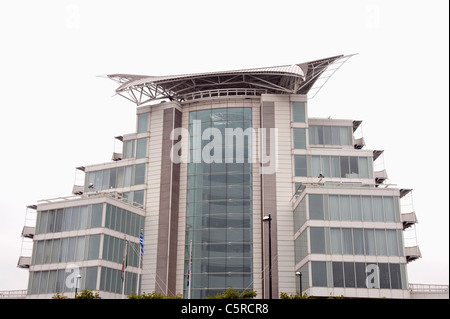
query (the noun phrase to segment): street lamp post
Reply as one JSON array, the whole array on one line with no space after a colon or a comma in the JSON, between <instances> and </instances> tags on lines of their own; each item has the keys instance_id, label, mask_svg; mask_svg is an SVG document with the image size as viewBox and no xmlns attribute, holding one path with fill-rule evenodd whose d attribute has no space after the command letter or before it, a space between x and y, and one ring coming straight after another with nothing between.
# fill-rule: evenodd
<instances>
[{"instance_id":1,"label":"street lamp post","mask_svg":"<svg viewBox=\"0 0 450 319\"><path fill-rule=\"evenodd\" d=\"M80 278L81 280L81 276L79 273L76 277L75 292L75 300L77 296L77 290L79 283Z\"/></svg>"},{"instance_id":2,"label":"street lamp post","mask_svg":"<svg viewBox=\"0 0 450 319\"><path fill-rule=\"evenodd\" d=\"M302 273L298 271L297 270L296 274L299 278L299 284L300 292L300 296L304 295L303 294L302 291Z\"/></svg>"},{"instance_id":3,"label":"street lamp post","mask_svg":"<svg viewBox=\"0 0 450 319\"><path fill-rule=\"evenodd\" d=\"M269 299L272 299L272 254L271 235L271 220L272 222L271 214L267 215L269 216L264 216L263 219L263 221L268 221L269 223Z\"/></svg>"}]
</instances>

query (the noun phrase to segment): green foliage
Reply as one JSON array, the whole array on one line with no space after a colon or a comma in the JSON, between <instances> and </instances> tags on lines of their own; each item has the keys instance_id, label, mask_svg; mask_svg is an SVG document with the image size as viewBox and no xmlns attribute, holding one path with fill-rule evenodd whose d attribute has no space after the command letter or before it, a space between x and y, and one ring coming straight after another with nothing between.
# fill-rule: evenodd
<instances>
[{"instance_id":1,"label":"green foliage","mask_svg":"<svg viewBox=\"0 0 450 319\"><path fill-rule=\"evenodd\" d=\"M305 292L302 296L300 293L292 294L288 295L287 293L283 292L281 292L280 295L280 299L310 299L306 293Z\"/></svg>"},{"instance_id":2,"label":"green foliage","mask_svg":"<svg viewBox=\"0 0 450 319\"><path fill-rule=\"evenodd\" d=\"M52 296L52 299L66 299L69 297L62 295L64 294L60 294L58 291L56 294Z\"/></svg>"},{"instance_id":3,"label":"green foliage","mask_svg":"<svg viewBox=\"0 0 450 319\"><path fill-rule=\"evenodd\" d=\"M257 295L256 291L252 290L244 291L240 294L239 291L235 290L231 287L229 287L226 291L222 293L218 293L215 295L211 296L207 296L206 299L251 299L257 296Z\"/></svg>"},{"instance_id":4,"label":"green foliage","mask_svg":"<svg viewBox=\"0 0 450 319\"><path fill-rule=\"evenodd\" d=\"M98 292L95 293L95 294L90 290L84 289L83 291L77 294L76 299L100 299Z\"/></svg>"},{"instance_id":5,"label":"green foliage","mask_svg":"<svg viewBox=\"0 0 450 319\"><path fill-rule=\"evenodd\" d=\"M140 295L137 295L137 294L133 292L131 295L127 296L128 299L183 299L182 295L180 294L178 294L174 296L170 294L166 294L166 295L154 291L150 293L145 293L145 292Z\"/></svg>"}]
</instances>

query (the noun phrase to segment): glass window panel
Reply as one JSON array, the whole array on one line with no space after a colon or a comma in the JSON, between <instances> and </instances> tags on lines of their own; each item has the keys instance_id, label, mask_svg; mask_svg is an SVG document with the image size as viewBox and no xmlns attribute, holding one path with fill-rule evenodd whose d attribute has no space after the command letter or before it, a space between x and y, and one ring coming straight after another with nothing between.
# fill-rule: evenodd
<instances>
[{"instance_id":1,"label":"glass window panel","mask_svg":"<svg viewBox=\"0 0 450 319\"><path fill-rule=\"evenodd\" d=\"M117 170L117 176L116 187L118 188L122 188L124 186L124 182L125 168L123 167L118 167Z\"/></svg>"},{"instance_id":2,"label":"glass window panel","mask_svg":"<svg viewBox=\"0 0 450 319\"><path fill-rule=\"evenodd\" d=\"M42 211L40 212L39 225L39 232L40 234L48 232L47 231L47 227L48 211Z\"/></svg>"},{"instance_id":3,"label":"glass window panel","mask_svg":"<svg viewBox=\"0 0 450 319\"><path fill-rule=\"evenodd\" d=\"M374 221L384 221L383 206L382 197L380 196L374 196L372 197L373 203L373 209L374 217Z\"/></svg>"},{"instance_id":4,"label":"glass window panel","mask_svg":"<svg viewBox=\"0 0 450 319\"><path fill-rule=\"evenodd\" d=\"M352 140L350 131L350 127L340 127L340 135L341 145L351 145Z\"/></svg>"},{"instance_id":5,"label":"glass window panel","mask_svg":"<svg viewBox=\"0 0 450 319\"><path fill-rule=\"evenodd\" d=\"M388 256L399 256L398 246L397 241L397 232L396 230L388 229L386 231L387 240Z\"/></svg>"},{"instance_id":6,"label":"glass window panel","mask_svg":"<svg viewBox=\"0 0 450 319\"><path fill-rule=\"evenodd\" d=\"M332 177L331 173L330 162L330 157L328 156L321 156L321 164L322 173L324 176L325 177Z\"/></svg>"},{"instance_id":7,"label":"glass window panel","mask_svg":"<svg viewBox=\"0 0 450 319\"><path fill-rule=\"evenodd\" d=\"M40 294L44 294L47 293L48 275L49 271L42 271L41 274L39 288L39 292Z\"/></svg>"},{"instance_id":8,"label":"glass window panel","mask_svg":"<svg viewBox=\"0 0 450 319\"><path fill-rule=\"evenodd\" d=\"M338 156L332 156L330 157L331 163L331 171L332 177L341 177L340 168L340 161Z\"/></svg>"},{"instance_id":9,"label":"glass window panel","mask_svg":"<svg viewBox=\"0 0 450 319\"><path fill-rule=\"evenodd\" d=\"M376 243L377 251L377 255L385 256L387 255L386 238L385 230L383 229L376 229L375 231Z\"/></svg>"},{"instance_id":10,"label":"glass window panel","mask_svg":"<svg viewBox=\"0 0 450 319\"><path fill-rule=\"evenodd\" d=\"M329 205L329 209L330 219L333 220L340 220L339 205L339 196L337 195L329 195L328 197Z\"/></svg>"},{"instance_id":11,"label":"glass window panel","mask_svg":"<svg viewBox=\"0 0 450 319\"><path fill-rule=\"evenodd\" d=\"M402 282L401 277L400 264L391 264L393 263L389 264L390 272L391 285L391 289L402 289Z\"/></svg>"},{"instance_id":12,"label":"glass window panel","mask_svg":"<svg viewBox=\"0 0 450 319\"><path fill-rule=\"evenodd\" d=\"M369 196L363 196L361 197L362 201L363 215L363 220L366 221L373 221L372 206L372 198Z\"/></svg>"},{"instance_id":13,"label":"glass window panel","mask_svg":"<svg viewBox=\"0 0 450 319\"><path fill-rule=\"evenodd\" d=\"M137 139L136 153L136 157L137 159L141 158L145 158L147 154L147 138L140 138L142 139Z\"/></svg>"},{"instance_id":14,"label":"glass window panel","mask_svg":"<svg viewBox=\"0 0 450 319\"><path fill-rule=\"evenodd\" d=\"M383 197L384 205L384 207L386 222L394 222L395 220L394 202L394 198L392 197Z\"/></svg>"},{"instance_id":15,"label":"glass window panel","mask_svg":"<svg viewBox=\"0 0 450 319\"><path fill-rule=\"evenodd\" d=\"M341 235L341 229L339 228L331 228L331 244L332 254L342 254Z\"/></svg>"},{"instance_id":16,"label":"glass window panel","mask_svg":"<svg viewBox=\"0 0 450 319\"><path fill-rule=\"evenodd\" d=\"M109 188L116 188L117 171L117 168L112 168L108 171L110 172L109 184Z\"/></svg>"},{"instance_id":17,"label":"glass window panel","mask_svg":"<svg viewBox=\"0 0 450 319\"><path fill-rule=\"evenodd\" d=\"M311 176L314 177L318 177L321 172L320 157L321 156L312 156L312 171Z\"/></svg>"},{"instance_id":18,"label":"glass window panel","mask_svg":"<svg viewBox=\"0 0 450 319\"><path fill-rule=\"evenodd\" d=\"M104 171L103 169L103 175L101 189L108 189L109 187L110 170L109 169L105 169Z\"/></svg>"},{"instance_id":19,"label":"glass window panel","mask_svg":"<svg viewBox=\"0 0 450 319\"><path fill-rule=\"evenodd\" d=\"M343 263L341 262L334 262L332 263L333 273L333 286L336 287L344 287L343 265Z\"/></svg>"},{"instance_id":20,"label":"glass window panel","mask_svg":"<svg viewBox=\"0 0 450 319\"><path fill-rule=\"evenodd\" d=\"M331 127L329 126L324 126L323 129L324 140L324 144L329 145L333 144L332 143L332 138Z\"/></svg>"},{"instance_id":21,"label":"glass window panel","mask_svg":"<svg viewBox=\"0 0 450 319\"><path fill-rule=\"evenodd\" d=\"M356 255L364 255L364 242L363 229L359 229L355 228L353 230L353 234L354 254Z\"/></svg>"},{"instance_id":22,"label":"glass window panel","mask_svg":"<svg viewBox=\"0 0 450 319\"><path fill-rule=\"evenodd\" d=\"M358 162L358 157L349 157L350 161L350 175L349 177L353 178L357 178L359 177Z\"/></svg>"},{"instance_id":23,"label":"glass window panel","mask_svg":"<svg viewBox=\"0 0 450 319\"><path fill-rule=\"evenodd\" d=\"M332 129L332 144L335 145L341 145L340 132L340 131L339 127L335 126L334 126L330 129Z\"/></svg>"},{"instance_id":24,"label":"glass window panel","mask_svg":"<svg viewBox=\"0 0 450 319\"><path fill-rule=\"evenodd\" d=\"M359 196L351 196L352 214L352 220L355 221L362 221L362 214L361 201L361 197Z\"/></svg>"},{"instance_id":25,"label":"glass window panel","mask_svg":"<svg viewBox=\"0 0 450 319\"><path fill-rule=\"evenodd\" d=\"M92 235L89 237L89 241L88 254L87 259L90 260L99 259L100 238L100 237L99 233L98 235Z\"/></svg>"},{"instance_id":26,"label":"glass window panel","mask_svg":"<svg viewBox=\"0 0 450 319\"><path fill-rule=\"evenodd\" d=\"M67 257L67 261L73 261L75 260L76 244L76 237L71 237L70 239L69 237L68 252Z\"/></svg>"},{"instance_id":27,"label":"glass window panel","mask_svg":"<svg viewBox=\"0 0 450 319\"><path fill-rule=\"evenodd\" d=\"M135 167L135 180L134 185L140 185L145 183L145 178L146 164L137 164Z\"/></svg>"},{"instance_id":28,"label":"glass window panel","mask_svg":"<svg viewBox=\"0 0 450 319\"><path fill-rule=\"evenodd\" d=\"M52 244L52 240L46 240L45 243L44 251L43 262L45 264L50 263L51 259Z\"/></svg>"},{"instance_id":29,"label":"glass window panel","mask_svg":"<svg viewBox=\"0 0 450 319\"><path fill-rule=\"evenodd\" d=\"M86 270L86 277L84 289L93 290L97 290L96 284L97 282L97 277L98 267L88 267Z\"/></svg>"},{"instance_id":30,"label":"glass window panel","mask_svg":"<svg viewBox=\"0 0 450 319\"><path fill-rule=\"evenodd\" d=\"M300 122L304 123L305 121L305 103L303 102L293 102L292 105L293 118L293 122Z\"/></svg>"},{"instance_id":31,"label":"glass window panel","mask_svg":"<svg viewBox=\"0 0 450 319\"><path fill-rule=\"evenodd\" d=\"M316 254L314 253L321 254L325 254L325 239L324 228L320 227L311 227L310 230L310 237L311 253Z\"/></svg>"},{"instance_id":32,"label":"glass window panel","mask_svg":"<svg viewBox=\"0 0 450 319\"><path fill-rule=\"evenodd\" d=\"M364 236L365 250L365 254L368 255L376 255L375 237L373 229L364 229Z\"/></svg>"},{"instance_id":33,"label":"glass window panel","mask_svg":"<svg viewBox=\"0 0 450 319\"><path fill-rule=\"evenodd\" d=\"M344 269L345 287L348 288L352 288L356 287L355 276L354 262L344 262Z\"/></svg>"},{"instance_id":34,"label":"glass window panel","mask_svg":"<svg viewBox=\"0 0 450 319\"><path fill-rule=\"evenodd\" d=\"M133 158L135 151L134 153L135 142L136 140L132 139L134 140L127 140L123 142L123 158Z\"/></svg>"},{"instance_id":35,"label":"glass window panel","mask_svg":"<svg viewBox=\"0 0 450 319\"><path fill-rule=\"evenodd\" d=\"M343 254L346 254L353 255L353 246L352 229L350 228L342 228L342 236L343 250Z\"/></svg>"},{"instance_id":36,"label":"glass window panel","mask_svg":"<svg viewBox=\"0 0 450 319\"><path fill-rule=\"evenodd\" d=\"M71 225L70 230L75 230L79 229L79 219L80 211L79 207L72 207L71 221Z\"/></svg>"},{"instance_id":37,"label":"glass window panel","mask_svg":"<svg viewBox=\"0 0 450 319\"><path fill-rule=\"evenodd\" d=\"M312 286L319 287L327 287L327 277L326 262L320 262L313 261L311 262L312 278Z\"/></svg>"},{"instance_id":38,"label":"glass window panel","mask_svg":"<svg viewBox=\"0 0 450 319\"><path fill-rule=\"evenodd\" d=\"M91 228L101 227L102 221L103 208L103 204L94 204L96 205L92 205L91 224Z\"/></svg>"},{"instance_id":39,"label":"glass window panel","mask_svg":"<svg viewBox=\"0 0 450 319\"><path fill-rule=\"evenodd\" d=\"M293 128L294 142L294 149L306 149L306 130L303 128Z\"/></svg>"},{"instance_id":40,"label":"glass window panel","mask_svg":"<svg viewBox=\"0 0 450 319\"><path fill-rule=\"evenodd\" d=\"M137 133L143 133L148 131L148 119L149 113L141 113L143 114L138 114L137 129Z\"/></svg>"},{"instance_id":41,"label":"glass window panel","mask_svg":"<svg viewBox=\"0 0 450 319\"><path fill-rule=\"evenodd\" d=\"M323 126L318 126L317 129L317 134L316 139L317 137L317 142L319 145L323 145L324 143L324 137L323 130Z\"/></svg>"},{"instance_id":42,"label":"glass window panel","mask_svg":"<svg viewBox=\"0 0 450 319\"><path fill-rule=\"evenodd\" d=\"M61 251L60 255L59 262L66 262L68 259L68 249L69 239L67 238L62 238L61 243Z\"/></svg>"},{"instance_id":43,"label":"glass window panel","mask_svg":"<svg viewBox=\"0 0 450 319\"><path fill-rule=\"evenodd\" d=\"M55 210L50 210L48 213L47 229L47 233L52 233L54 232L55 220Z\"/></svg>"},{"instance_id":44,"label":"glass window panel","mask_svg":"<svg viewBox=\"0 0 450 319\"><path fill-rule=\"evenodd\" d=\"M307 177L307 161L306 156L302 155L296 155L294 156L295 162L295 176Z\"/></svg>"},{"instance_id":45,"label":"glass window panel","mask_svg":"<svg viewBox=\"0 0 450 319\"><path fill-rule=\"evenodd\" d=\"M61 232L62 230L62 226L64 211L63 209L58 209L57 211L56 209L55 223L55 227L54 231L57 232Z\"/></svg>"},{"instance_id":46,"label":"glass window panel","mask_svg":"<svg viewBox=\"0 0 450 319\"><path fill-rule=\"evenodd\" d=\"M316 140L317 132L317 126L309 126L309 144L313 145L317 144Z\"/></svg>"},{"instance_id":47,"label":"glass window panel","mask_svg":"<svg viewBox=\"0 0 450 319\"><path fill-rule=\"evenodd\" d=\"M61 269L57 271L56 283L55 292L63 292L65 284L65 269Z\"/></svg>"},{"instance_id":48,"label":"glass window panel","mask_svg":"<svg viewBox=\"0 0 450 319\"><path fill-rule=\"evenodd\" d=\"M390 289L390 283L389 268L389 264L385 263L378 263L380 279L380 288L383 289Z\"/></svg>"},{"instance_id":49,"label":"glass window panel","mask_svg":"<svg viewBox=\"0 0 450 319\"><path fill-rule=\"evenodd\" d=\"M341 195L340 198L340 206L341 220L350 221L351 219L350 200L350 196L345 195Z\"/></svg>"},{"instance_id":50,"label":"glass window panel","mask_svg":"<svg viewBox=\"0 0 450 319\"><path fill-rule=\"evenodd\" d=\"M84 236L79 236L81 237L77 237L76 249L75 256L75 261L81 261L85 259L86 237Z\"/></svg>"},{"instance_id":51,"label":"glass window panel","mask_svg":"<svg viewBox=\"0 0 450 319\"><path fill-rule=\"evenodd\" d=\"M340 162L341 176L342 178L346 178L350 177L349 174L350 173L349 168L349 157L347 156L341 156L340 158Z\"/></svg>"},{"instance_id":52,"label":"glass window panel","mask_svg":"<svg viewBox=\"0 0 450 319\"><path fill-rule=\"evenodd\" d=\"M124 187L128 187L133 185L132 178L132 170L133 166L126 166L125 168L124 183Z\"/></svg>"},{"instance_id":53,"label":"glass window panel","mask_svg":"<svg viewBox=\"0 0 450 319\"><path fill-rule=\"evenodd\" d=\"M362 178L369 178L368 160L368 158L366 157L360 157L358 158L359 164L359 177Z\"/></svg>"},{"instance_id":54,"label":"glass window panel","mask_svg":"<svg viewBox=\"0 0 450 319\"><path fill-rule=\"evenodd\" d=\"M80 209L80 224L79 229L86 229L88 226L88 206L81 206Z\"/></svg>"},{"instance_id":55,"label":"glass window panel","mask_svg":"<svg viewBox=\"0 0 450 319\"><path fill-rule=\"evenodd\" d=\"M54 239L53 242L52 254L50 263L55 263L59 262L61 245L61 239Z\"/></svg>"},{"instance_id":56,"label":"glass window panel","mask_svg":"<svg viewBox=\"0 0 450 319\"><path fill-rule=\"evenodd\" d=\"M323 220L324 218L323 205L323 195L310 194L309 197L309 218L312 219L319 220Z\"/></svg>"},{"instance_id":57,"label":"glass window panel","mask_svg":"<svg viewBox=\"0 0 450 319\"><path fill-rule=\"evenodd\" d=\"M365 263L357 263L359 262L355 263L356 284L356 287L359 288L367 288L366 283L366 276L365 267L366 267Z\"/></svg>"}]
</instances>

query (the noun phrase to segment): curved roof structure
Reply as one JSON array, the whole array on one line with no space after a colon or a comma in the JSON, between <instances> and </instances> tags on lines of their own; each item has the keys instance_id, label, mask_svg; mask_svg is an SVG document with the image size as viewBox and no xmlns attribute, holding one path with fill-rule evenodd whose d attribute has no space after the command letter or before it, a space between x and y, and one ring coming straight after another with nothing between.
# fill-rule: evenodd
<instances>
[{"instance_id":1,"label":"curved roof structure","mask_svg":"<svg viewBox=\"0 0 450 319\"><path fill-rule=\"evenodd\" d=\"M139 106L158 100L164 99L175 100L182 103L188 101L207 98L212 98L228 96L258 96L262 94L307 94L312 90L319 79L327 81L330 76L323 76L331 65L337 65L331 70L333 74L350 56L341 55L323 59L299 64L239 70L164 76L152 76L121 74L113 74L106 76L120 84L115 93L121 95ZM322 87L323 83L318 89Z\"/></svg>"}]
</instances>

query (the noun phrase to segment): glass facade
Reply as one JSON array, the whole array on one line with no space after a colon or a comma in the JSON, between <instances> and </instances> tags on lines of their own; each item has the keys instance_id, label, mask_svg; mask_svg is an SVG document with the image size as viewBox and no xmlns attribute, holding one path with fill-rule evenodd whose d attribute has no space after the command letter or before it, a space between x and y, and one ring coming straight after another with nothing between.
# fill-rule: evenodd
<instances>
[{"instance_id":1,"label":"glass facade","mask_svg":"<svg viewBox=\"0 0 450 319\"><path fill-rule=\"evenodd\" d=\"M251 126L251 108L218 108L216 109L190 112L189 116L191 136L191 159L195 158L196 147L204 147L213 140L213 136L208 136L206 141L204 131L209 128L216 128L221 132L223 150L218 161L211 162L203 156L201 161L188 163L187 207L185 263L185 274L188 274L190 241L192 241L192 268L190 280L192 298L202 298L224 291L231 286L236 290L252 289L252 165L249 161L249 153L237 150L239 144L235 143L232 157L225 149L226 128L239 129L245 130ZM201 132L195 132L193 125L194 121L201 121ZM196 143L193 139L199 138L198 133L202 135L202 143ZM251 135L244 139L242 146L246 147ZM236 154L244 154L242 159ZM187 288L187 276L185 276L185 284ZM213 157L218 154L208 153ZM188 292L185 288L185 297Z\"/></svg>"},{"instance_id":2,"label":"glass facade","mask_svg":"<svg viewBox=\"0 0 450 319\"><path fill-rule=\"evenodd\" d=\"M85 177L85 192L94 191L117 188L128 187L137 185L141 185L145 183L146 168L146 164L136 164L127 166L117 167L101 170L86 172ZM88 189L89 185L92 185L92 189Z\"/></svg>"},{"instance_id":3,"label":"glass facade","mask_svg":"<svg viewBox=\"0 0 450 319\"><path fill-rule=\"evenodd\" d=\"M353 129L351 126L315 126L311 125L309 128L309 145L352 145Z\"/></svg>"}]
</instances>

